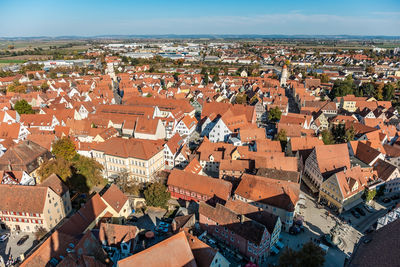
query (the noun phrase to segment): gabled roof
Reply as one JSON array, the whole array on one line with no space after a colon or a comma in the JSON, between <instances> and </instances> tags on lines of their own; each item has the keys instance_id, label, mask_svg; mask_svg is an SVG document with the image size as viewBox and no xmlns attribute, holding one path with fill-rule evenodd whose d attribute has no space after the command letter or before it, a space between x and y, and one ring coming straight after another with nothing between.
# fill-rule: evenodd
<instances>
[{"instance_id":1,"label":"gabled roof","mask_svg":"<svg viewBox=\"0 0 400 267\"><path fill-rule=\"evenodd\" d=\"M397 169L397 167L392 164L381 159L378 159L374 165L374 169L377 173L378 177L384 181L387 181L390 177Z\"/></svg>"},{"instance_id":2,"label":"gabled roof","mask_svg":"<svg viewBox=\"0 0 400 267\"><path fill-rule=\"evenodd\" d=\"M300 185L296 183L273 179L257 176L247 174L243 174L242 179L239 184L235 192L235 194L250 200L263 203L289 211L293 211L295 206L299 199L300 189Z\"/></svg>"},{"instance_id":3,"label":"gabled roof","mask_svg":"<svg viewBox=\"0 0 400 267\"><path fill-rule=\"evenodd\" d=\"M290 140L291 146L292 152L302 150L312 149L317 146L323 145L323 141L317 137L313 137L308 136L304 137L292 137Z\"/></svg>"},{"instance_id":4,"label":"gabled roof","mask_svg":"<svg viewBox=\"0 0 400 267\"><path fill-rule=\"evenodd\" d=\"M238 214L244 215L248 218L258 222L259 223L265 226L270 234L272 234L276 224L279 217L278 216L263 210L260 210L259 208L252 205L248 203L238 200L231 200L231 199L226 202L225 207L226 207L231 210Z\"/></svg>"},{"instance_id":5,"label":"gabled roof","mask_svg":"<svg viewBox=\"0 0 400 267\"><path fill-rule=\"evenodd\" d=\"M37 158L46 154L47 152L49 157L50 152L46 149L35 143L31 141L25 141L17 144L9 148L0 159L0 170L10 170L9 168L11 165L12 170L17 170L31 172L39 166L38 161L37 163Z\"/></svg>"},{"instance_id":6,"label":"gabled roof","mask_svg":"<svg viewBox=\"0 0 400 267\"><path fill-rule=\"evenodd\" d=\"M328 172L345 167L348 169L350 168L350 159L347 144L335 144L331 145L321 145L314 148L315 151L319 169L322 174Z\"/></svg>"},{"instance_id":7,"label":"gabled roof","mask_svg":"<svg viewBox=\"0 0 400 267\"><path fill-rule=\"evenodd\" d=\"M37 213L42 214L44 208L47 195L49 188L40 186L34 186L12 185L0 184L0 210L5 211L21 212L32 213Z\"/></svg>"},{"instance_id":8,"label":"gabled roof","mask_svg":"<svg viewBox=\"0 0 400 267\"><path fill-rule=\"evenodd\" d=\"M101 223L99 229L99 239L101 243L105 242L108 246L115 245L120 245L122 242L127 243L134 240L137 235L139 231L137 227L132 225L122 225L106 223Z\"/></svg>"},{"instance_id":9,"label":"gabled roof","mask_svg":"<svg viewBox=\"0 0 400 267\"><path fill-rule=\"evenodd\" d=\"M208 218L217 223L221 226L225 227L231 231L254 244L258 245L262 242L263 235L267 230L265 226L257 222L239 214L224 206L218 203L213 207L204 202L200 202L199 209L199 214L204 216Z\"/></svg>"},{"instance_id":10,"label":"gabled roof","mask_svg":"<svg viewBox=\"0 0 400 267\"><path fill-rule=\"evenodd\" d=\"M199 174L202 170L201 164L199 162L196 158L193 158L185 168L184 171L193 173L194 174Z\"/></svg>"},{"instance_id":11,"label":"gabled roof","mask_svg":"<svg viewBox=\"0 0 400 267\"><path fill-rule=\"evenodd\" d=\"M115 211L119 213L122 208L129 199L128 198L115 184L111 184L111 185L107 190L102 196L102 199L108 203Z\"/></svg>"},{"instance_id":12,"label":"gabled roof","mask_svg":"<svg viewBox=\"0 0 400 267\"><path fill-rule=\"evenodd\" d=\"M125 139L114 137L109 139L104 142L93 145L93 150L97 151L101 151L108 155L127 158L130 157L148 160L156 154L163 150L163 140L158 140L154 141L150 140L131 138L133 139Z\"/></svg>"},{"instance_id":13,"label":"gabled roof","mask_svg":"<svg viewBox=\"0 0 400 267\"><path fill-rule=\"evenodd\" d=\"M355 156L366 164L371 165L376 158L381 155L381 154L382 153L377 150L362 142L358 142L357 148L355 152Z\"/></svg>"},{"instance_id":14,"label":"gabled roof","mask_svg":"<svg viewBox=\"0 0 400 267\"><path fill-rule=\"evenodd\" d=\"M217 250L211 247L199 239L197 237L190 234L186 231L185 230L186 237L195 259L198 267L207 267L212 266L212 260L213 262L215 256L218 252ZM192 216L194 215L189 215Z\"/></svg>"},{"instance_id":15,"label":"gabled roof","mask_svg":"<svg viewBox=\"0 0 400 267\"><path fill-rule=\"evenodd\" d=\"M69 191L68 187L66 185L57 175L53 173L42 182L36 186L50 187L55 193L61 197L67 192Z\"/></svg>"},{"instance_id":16,"label":"gabled roof","mask_svg":"<svg viewBox=\"0 0 400 267\"><path fill-rule=\"evenodd\" d=\"M118 261L118 267L144 266L149 267L171 266L182 267L180 266L189 267L196 267L197 265L190 247L188 241L184 232L182 231L177 234L162 241L153 246L133 255Z\"/></svg>"},{"instance_id":17,"label":"gabled roof","mask_svg":"<svg viewBox=\"0 0 400 267\"><path fill-rule=\"evenodd\" d=\"M222 200L226 200L230 197L232 186L232 184L228 182L223 180L200 175L176 169L173 169L169 175L167 184L170 185L176 186L180 188L206 195L212 198L212 197L216 196Z\"/></svg>"}]
</instances>

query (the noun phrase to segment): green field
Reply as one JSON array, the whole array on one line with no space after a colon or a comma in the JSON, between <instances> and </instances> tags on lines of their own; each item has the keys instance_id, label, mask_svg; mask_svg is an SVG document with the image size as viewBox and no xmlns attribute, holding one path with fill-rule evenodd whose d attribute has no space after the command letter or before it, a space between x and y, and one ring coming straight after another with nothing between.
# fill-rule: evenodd
<instances>
[{"instance_id":1,"label":"green field","mask_svg":"<svg viewBox=\"0 0 400 267\"><path fill-rule=\"evenodd\" d=\"M27 61L25 60L9 59L0 59L0 63L10 64L17 63L23 63Z\"/></svg>"}]
</instances>

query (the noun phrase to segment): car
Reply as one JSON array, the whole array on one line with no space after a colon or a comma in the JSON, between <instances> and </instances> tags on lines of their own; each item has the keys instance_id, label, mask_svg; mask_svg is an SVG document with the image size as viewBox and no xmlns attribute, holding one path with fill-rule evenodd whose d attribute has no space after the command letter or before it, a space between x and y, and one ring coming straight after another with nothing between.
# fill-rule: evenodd
<instances>
[{"instance_id":1,"label":"car","mask_svg":"<svg viewBox=\"0 0 400 267\"><path fill-rule=\"evenodd\" d=\"M384 203L388 203L391 202L391 199L389 198L385 198L381 201Z\"/></svg>"},{"instance_id":2,"label":"car","mask_svg":"<svg viewBox=\"0 0 400 267\"><path fill-rule=\"evenodd\" d=\"M367 244L371 242L373 240L371 239L364 239L363 242L365 244Z\"/></svg>"},{"instance_id":3,"label":"car","mask_svg":"<svg viewBox=\"0 0 400 267\"><path fill-rule=\"evenodd\" d=\"M368 205L364 205L364 207L367 211L372 213L374 211L374 207L373 209L372 207Z\"/></svg>"},{"instance_id":4,"label":"car","mask_svg":"<svg viewBox=\"0 0 400 267\"><path fill-rule=\"evenodd\" d=\"M393 195L395 196L391 196L390 199L392 200L396 200L400 198L400 196L398 195Z\"/></svg>"},{"instance_id":5,"label":"car","mask_svg":"<svg viewBox=\"0 0 400 267\"><path fill-rule=\"evenodd\" d=\"M360 215L353 210L352 209L351 214L356 218L360 218Z\"/></svg>"},{"instance_id":6,"label":"car","mask_svg":"<svg viewBox=\"0 0 400 267\"><path fill-rule=\"evenodd\" d=\"M29 236L27 235L25 235L22 237L21 238L17 243L18 246L20 246L24 244L27 239L29 239Z\"/></svg>"},{"instance_id":7,"label":"car","mask_svg":"<svg viewBox=\"0 0 400 267\"><path fill-rule=\"evenodd\" d=\"M372 233L374 230L371 228L370 228L366 230L365 233L366 234Z\"/></svg>"},{"instance_id":8,"label":"car","mask_svg":"<svg viewBox=\"0 0 400 267\"><path fill-rule=\"evenodd\" d=\"M0 238L0 242L3 242L9 238L10 234L11 233L9 233L2 235Z\"/></svg>"},{"instance_id":9,"label":"car","mask_svg":"<svg viewBox=\"0 0 400 267\"><path fill-rule=\"evenodd\" d=\"M364 216L367 214L360 208L358 207L354 209L361 215Z\"/></svg>"}]
</instances>

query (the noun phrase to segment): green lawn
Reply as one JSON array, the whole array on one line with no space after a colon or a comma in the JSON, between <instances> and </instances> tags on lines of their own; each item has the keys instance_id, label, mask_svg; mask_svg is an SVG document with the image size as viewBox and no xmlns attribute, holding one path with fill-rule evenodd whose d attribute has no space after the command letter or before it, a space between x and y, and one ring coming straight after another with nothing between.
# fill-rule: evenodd
<instances>
[{"instance_id":1,"label":"green lawn","mask_svg":"<svg viewBox=\"0 0 400 267\"><path fill-rule=\"evenodd\" d=\"M0 59L0 63L22 63L26 62L26 60L22 60L10 59Z\"/></svg>"}]
</instances>

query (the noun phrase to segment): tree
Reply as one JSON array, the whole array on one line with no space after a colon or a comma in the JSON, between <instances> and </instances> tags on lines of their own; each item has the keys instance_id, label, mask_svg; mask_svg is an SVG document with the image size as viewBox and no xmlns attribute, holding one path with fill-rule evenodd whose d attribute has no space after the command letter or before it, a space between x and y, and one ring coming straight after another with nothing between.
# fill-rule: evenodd
<instances>
[{"instance_id":1,"label":"tree","mask_svg":"<svg viewBox=\"0 0 400 267\"><path fill-rule=\"evenodd\" d=\"M371 83L364 83L366 84L362 84L362 86L360 88L360 92L361 94L361 91L363 96L367 96L371 97L375 95L375 88L373 84Z\"/></svg>"},{"instance_id":2,"label":"tree","mask_svg":"<svg viewBox=\"0 0 400 267\"><path fill-rule=\"evenodd\" d=\"M332 134L329 130L326 129L321 132L322 139L325 145L334 144L334 138Z\"/></svg>"},{"instance_id":3,"label":"tree","mask_svg":"<svg viewBox=\"0 0 400 267\"><path fill-rule=\"evenodd\" d=\"M212 79L213 84L214 83L219 81L219 77L217 72L216 75L215 73Z\"/></svg>"},{"instance_id":4,"label":"tree","mask_svg":"<svg viewBox=\"0 0 400 267\"><path fill-rule=\"evenodd\" d=\"M356 89L356 85L355 85L353 80L351 76L350 75L346 77L346 79L342 81L338 80L335 81L331 91L330 92L330 98L333 99L336 97L349 95L350 94L354 94L354 90Z\"/></svg>"},{"instance_id":5,"label":"tree","mask_svg":"<svg viewBox=\"0 0 400 267\"><path fill-rule=\"evenodd\" d=\"M43 238L48 232L48 231L41 226L39 227L38 227L34 234L37 241L38 240L39 240Z\"/></svg>"},{"instance_id":6,"label":"tree","mask_svg":"<svg viewBox=\"0 0 400 267\"><path fill-rule=\"evenodd\" d=\"M394 95L395 90L394 89L393 85L389 84L385 84L383 88L383 99L387 101L391 101Z\"/></svg>"},{"instance_id":7,"label":"tree","mask_svg":"<svg viewBox=\"0 0 400 267\"><path fill-rule=\"evenodd\" d=\"M52 152L56 157L57 158L62 158L66 160L71 161L77 154L77 153L75 149L75 145L72 141L71 139L64 137L55 142L52 146Z\"/></svg>"},{"instance_id":8,"label":"tree","mask_svg":"<svg viewBox=\"0 0 400 267\"><path fill-rule=\"evenodd\" d=\"M78 154L74 159L73 163L74 173L74 177L72 177L74 183L78 182L77 186L83 188L87 187L89 189L95 186L101 185L105 182L102 174L103 166L98 162L94 159L83 156ZM85 179L85 184L81 184L81 178Z\"/></svg>"},{"instance_id":9,"label":"tree","mask_svg":"<svg viewBox=\"0 0 400 267\"><path fill-rule=\"evenodd\" d=\"M32 107L26 100L22 99L22 100L17 101L14 106L14 110L15 110L20 114L34 114Z\"/></svg>"},{"instance_id":10,"label":"tree","mask_svg":"<svg viewBox=\"0 0 400 267\"><path fill-rule=\"evenodd\" d=\"M329 76L325 74L322 74L320 77L321 83L328 83L330 80Z\"/></svg>"},{"instance_id":11,"label":"tree","mask_svg":"<svg viewBox=\"0 0 400 267\"><path fill-rule=\"evenodd\" d=\"M310 242L312 241L305 243L300 251L299 250L298 257L300 266L317 267L321 267L323 266L325 262L325 258L323 250L318 246L312 242Z\"/></svg>"},{"instance_id":12,"label":"tree","mask_svg":"<svg viewBox=\"0 0 400 267\"><path fill-rule=\"evenodd\" d=\"M323 250L312 242L309 242L304 244L301 250L297 251L287 248L283 251L279 259L279 266L284 267L301 267L305 266L310 267L322 267L325 262L325 258Z\"/></svg>"},{"instance_id":13,"label":"tree","mask_svg":"<svg viewBox=\"0 0 400 267\"><path fill-rule=\"evenodd\" d=\"M293 267L297 266L297 252L292 249L288 247L286 247L284 251L281 254L279 260L279 266L282 267Z\"/></svg>"},{"instance_id":14,"label":"tree","mask_svg":"<svg viewBox=\"0 0 400 267\"><path fill-rule=\"evenodd\" d=\"M366 69L366 72L369 74L373 74L375 70L374 69L372 66L368 66Z\"/></svg>"},{"instance_id":15,"label":"tree","mask_svg":"<svg viewBox=\"0 0 400 267\"><path fill-rule=\"evenodd\" d=\"M277 107L273 107L275 108L271 108L268 112L268 120L271 121L275 122L280 120L281 118L282 113L280 109Z\"/></svg>"},{"instance_id":16,"label":"tree","mask_svg":"<svg viewBox=\"0 0 400 267\"><path fill-rule=\"evenodd\" d=\"M247 102L247 95L245 94L239 94L237 95L236 95L235 99L235 103L238 104L246 104Z\"/></svg>"},{"instance_id":17,"label":"tree","mask_svg":"<svg viewBox=\"0 0 400 267\"><path fill-rule=\"evenodd\" d=\"M49 85L45 82L40 86L40 89L44 92L45 92L49 89Z\"/></svg>"},{"instance_id":18,"label":"tree","mask_svg":"<svg viewBox=\"0 0 400 267\"><path fill-rule=\"evenodd\" d=\"M130 174L129 172L125 170L126 171L121 171L118 175L118 177L114 180L116 185L120 188L121 191L127 194L139 196L141 187L138 185L129 181L130 179Z\"/></svg>"},{"instance_id":19,"label":"tree","mask_svg":"<svg viewBox=\"0 0 400 267\"><path fill-rule=\"evenodd\" d=\"M51 73L49 75L51 79L56 79L57 77L57 73L53 72L49 72Z\"/></svg>"},{"instance_id":20,"label":"tree","mask_svg":"<svg viewBox=\"0 0 400 267\"><path fill-rule=\"evenodd\" d=\"M41 183L42 182L46 179L52 174L54 173L60 177L64 182L67 182L69 177L72 175L71 163L66 160L63 158L56 158L43 163L39 168L38 170L38 174L40 178Z\"/></svg>"},{"instance_id":21,"label":"tree","mask_svg":"<svg viewBox=\"0 0 400 267\"><path fill-rule=\"evenodd\" d=\"M377 191L375 189L371 190L365 189L364 194L365 200L367 203L374 199L375 196L377 195Z\"/></svg>"},{"instance_id":22,"label":"tree","mask_svg":"<svg viewBox=\"0 0 400 267\"><path fill-rule=\"evenodd\" d=\"M287 141L287 134L285 129L281 129L278 133L276 139L282 142Z\"/></svg>"},{"instance_id":23,"label":"tree","mask_svg":"<svg viewBox=\"0 0 400 267\"><path fill-rule=\"evenodd\" d=\"M386 184L382 185L377 189L376 197L380 197L383 196L386 188Z\"/></svg>"},{"instance_id":24,"label":"tree","mask_svg":"<svg viewBox=\"0 0 400 267\"><path fill-rule=\"evenodd\" d=\"M379 101L383 100L383 85L378 85L376 90L375 91L375 98Z\"/></svg>"},{"instance_id":25,"label":"tree","mask_svg":"<svg viewBox=\"0 0 400 267\"><path fill-rule=\"evenodd\" d=\"M346 129L344 137L344 142L349 142L354 140L355 136L355 131L353 126L349 127L351 128Z\"/></svg>"},{"instance_id":26,"label":"tree","mask_svg":"<svg viewBox=\"0 0 400 267\"><path fill-rule=\"evenodd\" d=\"M166 186L161 183L157 182L150 185L145 189L144 194L147 205L151 206L158 207L166 208L168 201L170 198L170 194L167 190Z\"/></svg>"},{"instance_id":27,"label":"tree","mask_svg":"<svg viewBox=\"0 0 400 267\"><path fill-rule=\"evenodd\" d=\"M7 91L10 92L21 93L25 93L27 88L26 85L22 85L17 81L15 81L7 87Z\"/></svg>"},{"instance_id":28,"label":"tree","mask_svg":"<svg viewBox=\"0 0 400 267\"><path fill-rule=\"evenodd\" d=\"M208 73L205 73L203 80L203 81L206 86L209 82L209 77Z\"/></svg>"},{"instance_id":29,"label":"tree","mask_svg":"<svg viewBox=\"0 0 400 267\"><path fill-rule=\"evenodd\" d=\"M280 141L281 145L282 151L286 151L285 150L287 143L287 134L285 129L281 129L278 133L276 137L277 140Z\"/></svg>"}]
</instances>

